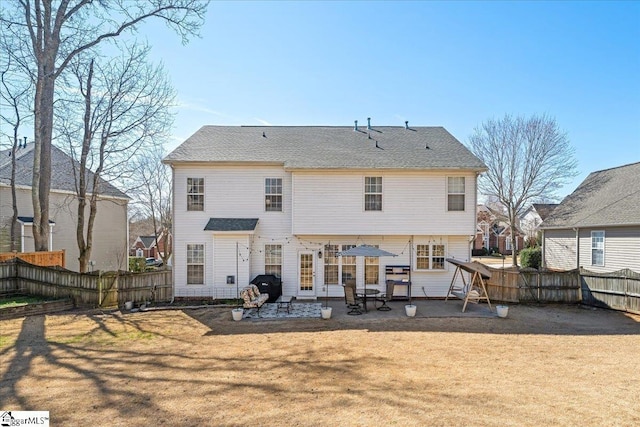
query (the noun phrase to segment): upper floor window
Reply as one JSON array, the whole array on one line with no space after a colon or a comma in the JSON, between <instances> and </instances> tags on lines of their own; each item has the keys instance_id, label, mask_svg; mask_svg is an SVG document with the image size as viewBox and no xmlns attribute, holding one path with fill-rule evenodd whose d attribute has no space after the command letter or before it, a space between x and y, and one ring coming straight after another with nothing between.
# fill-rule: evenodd
<instances>
[{"instance_id":1,"label":"upper floor window","mask_svg":"<svg viewBox=\"0 0 640 427\"><path fill-rule=\"evenodd\" d=\"M187 244L187 284L204 284L204 244Z\"/></svg>"},{"instance_id":2,"label":"upper floor window","mask_svg":"<svg viewBox=\"0 0 640 427\"><path fill-rule=\"evenodd\" d=\"M187 178L187 211L204 211L204 178Z\"/></svg>"},{"instance_id":3,"label":"upper floor window","mask_svg":"<svg viewBox=\"0 0 640 427\"><path fill-rule=\"evenodd\" d=\"M448 211L465 211L465 177L447 177L447 194L448 198L447 202L448 206Z\"/></svg>"},{"instance_id":4,"label":"upper floor window","mask_svg":"<svg viewBox=\"0 0 640 427\"><path fill-rule=\"evenodd\" d=\"M382 211L382 177L365 177L365 211Z\"/></svg>"},{"instance_id":5,"label":"upper floor window","mask_svg":"<svg viewBox=\"0 0 640 427\"><path fill-rule=\"evenodd\" d=\"M416 270L445 270L445 245L441 244L418 244L416 247Z\"/></svg>"},{"instance_id":6,"label":"upper floor window","mask_svg":"<svg viewBox=\"0 0 640 427\"><path fill-rule=\"evenodd\" d=\"M282 178L265 178L265 211L282 211Z\"/></svg>"},{"instance_id":7,"label":"upper floor window","mask_svg":"<svg viewBox=\"0 0 640 427\"><path fill-rule=\"evenodd\" d=\"M265 245L265 274L270 274L274 275L279 278L283 277L282 276L282 245Z\"/></svg>"},{"instance_id":8,"label":"upper floor window","mask_svg":"<svg viewBox=\"0 0 640 427\"><path fill-rule=\"evenodd\" d=\"M605 231L591 231L591 264L598 266L604 266L604 245Z\"/></svg>"}]
</instances>

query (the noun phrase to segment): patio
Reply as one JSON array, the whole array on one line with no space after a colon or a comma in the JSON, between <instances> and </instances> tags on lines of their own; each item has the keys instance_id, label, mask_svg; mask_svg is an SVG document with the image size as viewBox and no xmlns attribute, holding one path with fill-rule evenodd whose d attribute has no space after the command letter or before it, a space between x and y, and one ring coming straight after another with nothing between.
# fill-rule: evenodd
<instances>
[{"instance_id":1,"label":"patio","mask_svg":"<svg viewBox=\"0 0 640 427\"><path fill-rule=\"evenodd\" d=\"M443 299L413 299L412 304L417 306L415 318L497 318L495 304L491 311L486 303L476 304L468 304L465 312L462 312L463 301L454 298L447 301ZM369 309L361 315L347 315L349 310L343 298L329 298L328 306L332 308L331 319L351 319L355 321L367 319L389 319L408 318L404 307L409 301L390 301L386 304L392 309L388 311L376 310L372 301L367 302ZM326 304L324 298L316 301L294 299L292 304L321 304L323 308ZM242 321L251 321L274 320L269 316L264 316L262 308L261 313L264 317L253 316ZM281 320L285 318L296 318L292 316L282 316ZM306 313L310 310L302 310ZM378 307L382 304L377 302Z\"/></svg>"}]
</instances>

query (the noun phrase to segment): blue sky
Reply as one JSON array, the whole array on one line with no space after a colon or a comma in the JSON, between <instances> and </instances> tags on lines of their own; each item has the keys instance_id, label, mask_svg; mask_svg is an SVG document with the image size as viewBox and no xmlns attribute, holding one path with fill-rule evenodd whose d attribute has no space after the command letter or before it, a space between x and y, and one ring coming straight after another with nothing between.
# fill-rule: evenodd
<instances>
[{"instance_id":1,"label":"blue sky","mask_svg":"<svg viewBox=\"0 0 640 427\"><path fill-rule=\"evenodd\" d=\"M141 30L152 44L154 60L162 60L178 93L179 106L170 146L171 150L203 125L352 125L356 118L362 124L371 116L373 125L403 125L406 119L414 126L443 126L464 143L481 121L507 113L516 115L547 114L554 116L575 147L580 175L558 193L562 197L573 191L589 172L640 161L640 2L367 2L216 2L211 4L200 37L183 46L178 37L159 23L147 23Z\"/></svg>"}]
</instances>

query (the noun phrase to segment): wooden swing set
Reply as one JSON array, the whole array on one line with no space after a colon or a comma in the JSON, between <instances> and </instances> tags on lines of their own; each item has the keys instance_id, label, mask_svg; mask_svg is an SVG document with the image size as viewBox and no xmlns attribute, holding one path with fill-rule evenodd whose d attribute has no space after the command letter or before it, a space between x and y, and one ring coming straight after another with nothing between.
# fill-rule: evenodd
<instances>
[{"instance_id":1,"label":"wooden swing set","mask_svg":"<svg viewBox=\"0 0 640 427\"><path fill-rule=\"evenodd\" d=\"M462 312L464 312L468 303L478 303L486 300L491 311L491 303L486 289L485 280L491 278L491 273L486 267L479 263L475 262L466 262L450 258L447 258L446 261L456 266L456 268L445 301L447 301L450 296L454 296L464 301ZM471 274L471 279L467 283L464 272ZM459 276L462 281L462 286L456 285L456 281Z\"/></svg>"}]
</instances>

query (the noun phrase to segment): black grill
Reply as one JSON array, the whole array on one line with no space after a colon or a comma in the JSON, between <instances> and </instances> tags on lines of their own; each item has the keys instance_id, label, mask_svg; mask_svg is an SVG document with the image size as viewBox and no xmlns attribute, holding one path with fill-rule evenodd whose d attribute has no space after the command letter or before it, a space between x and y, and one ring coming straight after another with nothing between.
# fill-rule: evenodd
<instances>
[{"instance_id":1,"label":"black grill","mask_svg":"<svg viewBox=\"0 0 640 427\"><path fill-rule=\"evenodd\" d=\"M269 293L269 298L266 302L272 303L276 301L282 294L282 284L281 279L274 275L268 274L263 274L255 277L250 283L256 285L261 293Z\"/></svg>"}]
</instances>

